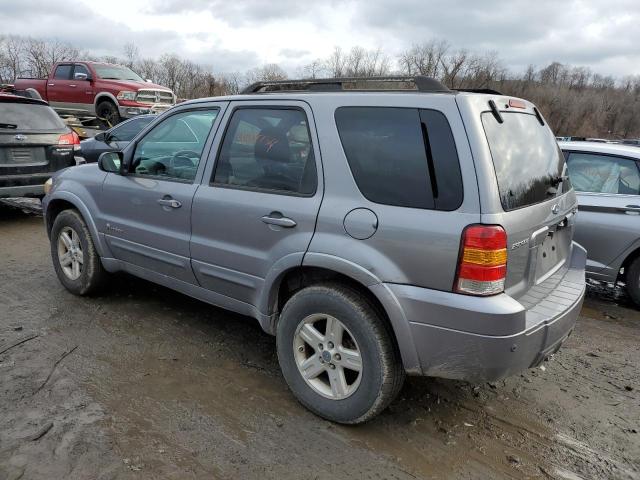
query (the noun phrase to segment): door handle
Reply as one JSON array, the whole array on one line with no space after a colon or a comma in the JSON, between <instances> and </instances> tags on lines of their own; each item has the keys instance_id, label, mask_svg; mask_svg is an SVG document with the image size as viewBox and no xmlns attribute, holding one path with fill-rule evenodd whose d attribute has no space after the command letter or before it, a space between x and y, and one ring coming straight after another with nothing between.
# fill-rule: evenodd
<instances>
[{"instance_id":1,"label":"door handle","mask_svg":"<svg viewBox=\"0 0 640 480\"><path fill-rule=\"evenodd\" d=\"M297 224L293 219L286 217L282 216L281 212L272 212L271 214L263 216L261 219L264 223L278 226L286 228L294 228Z\"/></svg>"},{"instance_id":2,"label":"door handle","mask_svg":"<svg viewBox=\"0 0 640 480\"><path fill-rule=\"evenodd\" d=\"M49 83L48 86L55 86L55 84L53 83Z\"/></svg>"},{"instance_id":3,"label":"door handle","mask_svg":"<svg viewBox=\"0 0 640 480\"><path fill-rule=\"evenodd\" d=\"M632 205L626 205L624 211L625 214L633 215L637 215L640 214L640 205L630 204Z\"/></svg>"},{"instance_id":4,"label":"door handle","mask_svg":"<svg viewBox=\"0 0 640 480\"><path fill-rule=\"evenodd\" d=\"M69 87L74 87L74 88L78 86L75 84L70 84Z\"/></svg>"},{"instance_id":5,"label":"door handle","mask_svg":"<svg viewBox=\"0 0 640 480\"><path fill-rule=\"evenodd\" d=\"M163 199L158 199L157 202L164 207L168 207L176 209L181 207L182 203L177 200L170 198L161 198Z\"/></svg>"}]
</instances>

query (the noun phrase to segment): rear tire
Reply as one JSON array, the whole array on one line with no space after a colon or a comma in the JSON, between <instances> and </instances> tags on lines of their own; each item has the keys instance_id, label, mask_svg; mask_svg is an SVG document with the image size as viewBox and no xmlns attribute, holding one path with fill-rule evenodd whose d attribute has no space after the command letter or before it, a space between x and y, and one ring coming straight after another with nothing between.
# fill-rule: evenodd
<instances>
[{"instance_id":1,"label":"rear tire","mask_svg":"<svg viewBox=\"0 0 640 480\"><path fill-rule=\"evenodd\" d=\"M101 118L105 119L113 126L121 122L121 118L118 109L110 100L105 100L100 102L97 106L96 111L97 116Z\"/></svg>"},{"instance_id":2,"label":"rear tire","mask_svg":"<svg viewBox=\"0 0 640 480\"><path fill-rule=\"evenodd\" d=\"M106 280L108 273L104 270L87 226L78 211L69 209L61 212L55 219L50 236L51 252L54 268L59 280L67 290L76 295L83 296L96 292L102 287Z\"/></svg>"},{"instance_id":3,"label":"rear tire","mask_svg":"<svg viewBox=\"0 0 640 480\"><path fill-rule=\"evenodd\" d=\"M319 416L338 423L355 424L366 422L384 410L397 395L404 381L405 373L391 330L374 304L357 290L341 284L327 283L303 288L289 299L283 308L277 327L277 344L278 358L285 380L300 403Z\"/></svg>"},{"instance_id":4,"label":"rear tire","mask_svg":"<svg viewBox=\"0 0 640 480\"><path fill-rule=\"evenodd\" d=\"M627 270L626 275L626 288L629 295L637 307L640 307L640 256L632 261Z\"/></svg>"}]
</instances>

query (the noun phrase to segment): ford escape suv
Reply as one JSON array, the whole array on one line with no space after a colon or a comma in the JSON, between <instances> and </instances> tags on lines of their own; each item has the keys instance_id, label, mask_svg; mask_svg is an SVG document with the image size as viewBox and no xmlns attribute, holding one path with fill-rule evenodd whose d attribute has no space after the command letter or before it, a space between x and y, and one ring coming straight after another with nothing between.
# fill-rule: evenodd
<instances>
[{"instance_id":1,"label":"ford escape suv","mask_svg":"<svg viewBox=\"0 0 640 480\"><path fill-rule=\"evenodd\" d=\"M384 409L397 394L407 373L473 381L492 381L537 365L556 351L571 333L584 297L585 250L572 241L577 200L553 134L534 104L492 92L454 92L427 77L267 82L253 85L240 95L195 100L178 105L155 119L121 152L102 153L97 164L79 166L56 175L48 182L44 208L54 267L61 283L74 294L86 295L97 290L110 272L124 271L204 301L257 319L264 331L276 335L279 363L288 385L300 402L317 414L339 423L363 423Z\"/></svg>"}]
</instances>

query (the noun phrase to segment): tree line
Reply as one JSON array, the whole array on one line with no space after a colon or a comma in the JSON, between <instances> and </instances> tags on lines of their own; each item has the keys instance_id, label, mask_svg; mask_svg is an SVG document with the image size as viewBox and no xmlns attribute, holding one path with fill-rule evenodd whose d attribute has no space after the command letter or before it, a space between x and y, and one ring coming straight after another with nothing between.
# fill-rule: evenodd
<instances>
[{"instance_id":1,"label":"tree line","mask_svg":"<svg viewBox=\"0 0 640 480\"><path fill-rule=\"evenodd\" d=\"M554 62L541 68L531 65L523 72L510 71L496 52L479 53L452 47L446 40L432 40L415 44L394 57L380 49L367 49L359 46L346 50L337 46L327 58L320 58L300 67L294 72L288 72L276 64L261 65L244 72L217 72L210 66L201 65L174 54L165 54L156 59L141 56L138 47L131 43L124 45L121 56L99 57L73 45L55 40L47 40L18 36L0 36L0 83L10 83L20 76L45 77L54 62L86 59L126 65L144 78L171 88L179 98L186 99L239 93L245 86L257 81L297 78L348 77L367 77L387 75L424 75L436 78L450 88L495 89L505 94L529 99L537 105L557 135L614 138L640 137L640 75L616 78L599 74L586 67L573 66Z\"/></svg>"}]
</instances>

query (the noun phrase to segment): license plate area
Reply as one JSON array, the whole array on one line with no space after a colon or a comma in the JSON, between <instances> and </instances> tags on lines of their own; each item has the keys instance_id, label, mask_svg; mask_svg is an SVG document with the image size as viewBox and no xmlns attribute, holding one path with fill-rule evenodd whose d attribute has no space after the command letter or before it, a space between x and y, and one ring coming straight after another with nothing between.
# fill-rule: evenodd
<instances>
[{"instance_id":1,"label":"license plate area","mask_svg":"<svg viewBox=\"0 0 640 480\"><path fill-rule=\"evenodd\" d=\"M566 227L561 227L553 231L548 232L542 243L538 245L536 269L536 284L541 283L561 267L568 257L570 247L571 229Z\"/></svg>"},{"instance_id":2,"label":"license plate area","mask_svg":"<svg viewBox=\"0 0 640 480\"><path fill-rule=\"evenodd\" d=\"M47 163L45 152L43 147L11 147L4 149L4 155L0 155L0 166L8 167L19 166L39 166L46 165Z\"/></svg>"}]
</instances>

